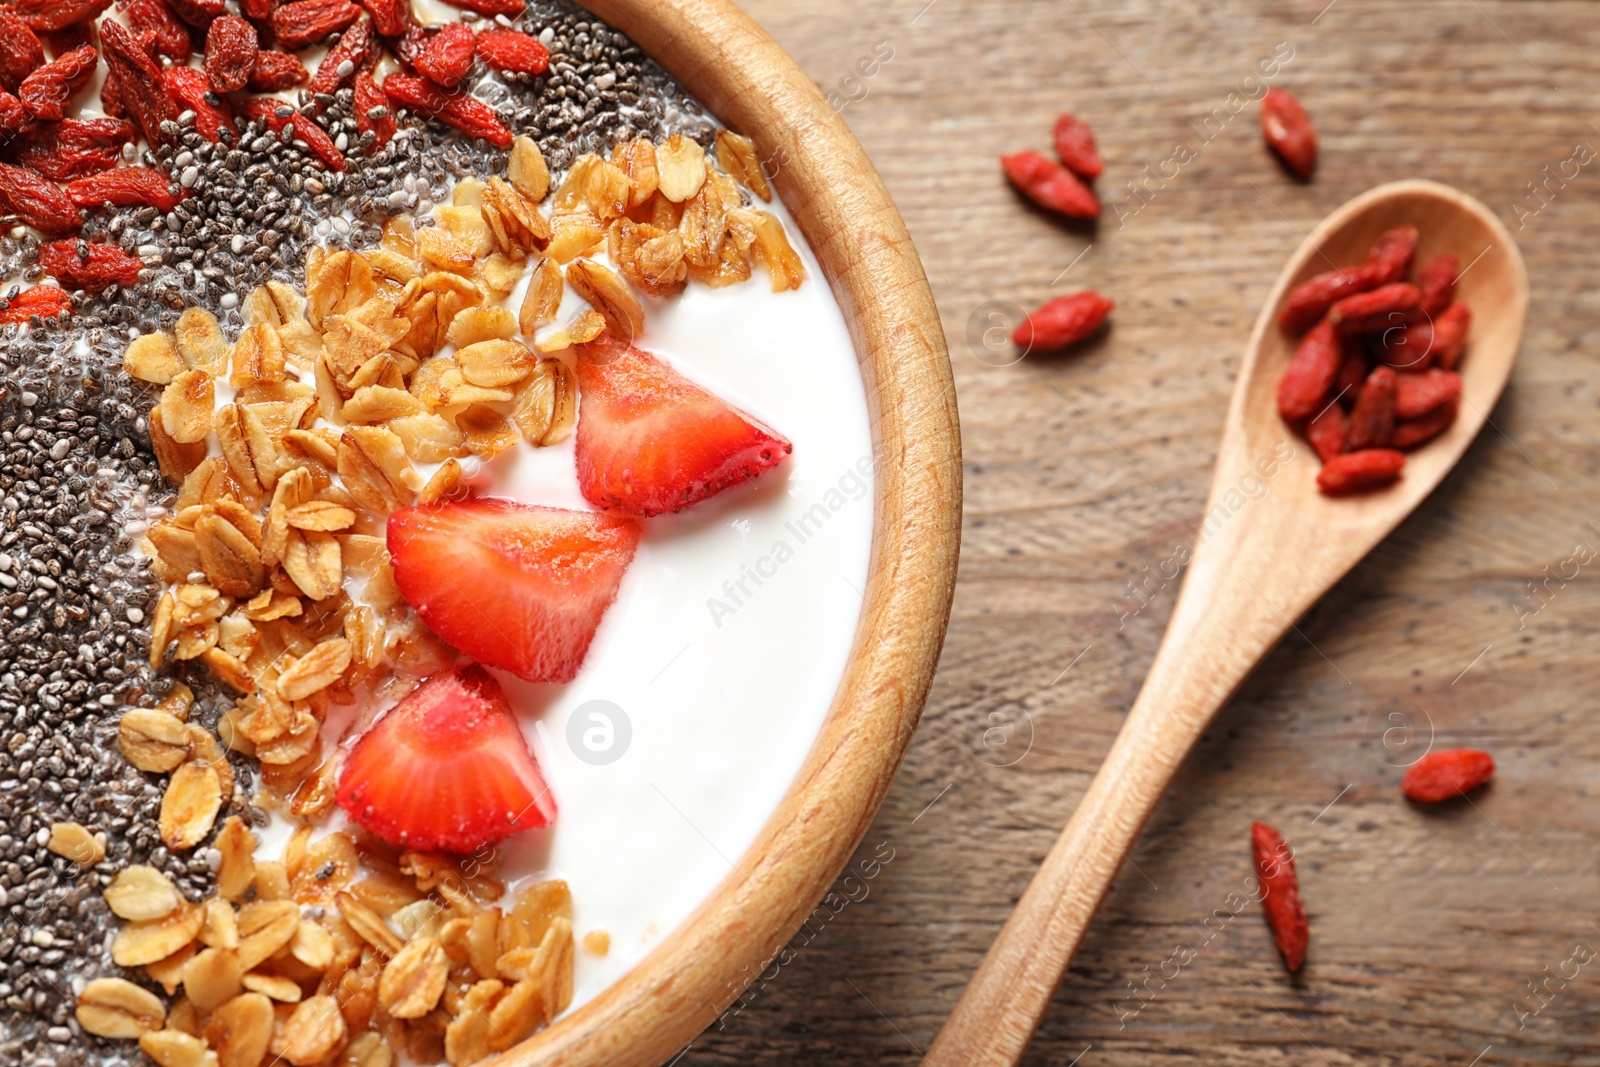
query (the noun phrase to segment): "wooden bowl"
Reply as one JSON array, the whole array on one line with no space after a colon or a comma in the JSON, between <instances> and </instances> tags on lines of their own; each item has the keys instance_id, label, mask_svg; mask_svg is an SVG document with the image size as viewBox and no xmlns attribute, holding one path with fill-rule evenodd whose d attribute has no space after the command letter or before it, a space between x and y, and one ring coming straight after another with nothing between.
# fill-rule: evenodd
<instances>
[{"instance_id":1,"label":"wooden bowl","mask_svg":"<svg viewBox=\"0 0 1600 1067\"><path fill-rule=\"evenodd\" d=\"M776 187L822 267L851 332L865 386L877 463L873 537L868 582L849 660L822 730L784 799L732 873L688 919L627 974L589 1003L491 1062L498 1066L544 1064L655 1067L670 1058L715 1020L790 939L848 860L881 803L913 733L933 676L949 613L958 557L961 509L961 464L955 393L940 322L924 273L903 223L870 160L812 82L770 37L728 0L586 0L585 7L637 42L732 129L753 138L762 158L772 160Z\"/></svg>"}]
</instances>

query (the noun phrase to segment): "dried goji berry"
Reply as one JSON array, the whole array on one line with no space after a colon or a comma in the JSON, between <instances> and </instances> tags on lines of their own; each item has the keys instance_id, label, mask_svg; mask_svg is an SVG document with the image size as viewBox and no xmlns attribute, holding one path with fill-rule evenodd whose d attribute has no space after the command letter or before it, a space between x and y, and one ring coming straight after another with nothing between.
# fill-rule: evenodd
<instances>
[{"instance_id":1,"label":"dried goji berry","mask_svg":"<svg viewBox=\"0 0 1600 1067\"><path fill-rule=\"evenodd\" d=\"M386 38L403 36L412 24L409 0L362 0L362 5L372 14L375 31Z\"/></svg>"},{"instance_id":2,"label":"dried goji berry","mask_svg":"<svg viewBox=\"0 0 1600 1067\"><path fill-rule=\"evenodd\" d=\"M353 87L354 95L353 105L358 129L362 134L372 132L373 138L367 149L368 154L376 152L392 139L396 131L396 125L390 112L388 99L369 73L363 72L356 76Z\"/></svg>"},{"instance_id":3,"label":"dried goji berry","mask_svg":"<svg viewBox=\"0 0 1600 1067\"><path fill-rule=\"evenodd\" d=\"M1422 374L1397 375L1395 414L1396 419L1414 419L1426 414L1446 404L1459 396L1461 387L1461 376L1451 371L1432 369Z\"/></svg>"},{"instance_id":4,"label":"dried goji berry","mask_svg":"<svg viewBox=\"0 0 1600 1067\"><path fill-rule=\"evenodd\" d=\"M57 31L41 32L39 36L49 56L57 59L86 45L97 46L98 38L95 22L80 22Z\"/></svg>"},{"instance_id":5,"label":"dried goji berry","mask_svg":"<svg viewBox=\"0 0 1600 1067\"><path fill-rule=\"evenodd\" d=\"M198 29L207 29L211 21L227 13L224 0L166 0L180 19Z\"/></svg>"},{"instance_id":6,"label":"dried goji berry","mask_svg":"<svg viewBox=\"0 0 1600 1067\"><path fill-rule=\"evenodd\" d=\"M1432 258L1420 272L1418 284L1422 312L1431 317L1439 316L1454 300L1460 267L1459 260L1452 254L1442 254Z\"/></svg>"},{"instance_id":7,"label":"dried goji berry","mask_svg":"<svg viewBox=\"0 0 1600 1067\"><path fill-rule=\"evenodd\" d=\"M174 65L163 72L164 84L179 111L188 110L195 112L195 127L209 142L219 142L223 130L237 132L231 109L225 100L219 98L215 105L207 99L210 88L209 78L199 70L191 67Z\"/></svg>"},{"instance_id":8,"label":"dried goji berry","mask_svg":"<svg viewBox=\"0 0 1600 1067\"><path fill-rule=\"evenodd\" d=\"M297 51L322 41L334 33L342 31L354 23L362 10L348 0L296 0L274 9L271 19L278 47L285 51Z\"/></svg>"},{"instance_id":9,"label":"dried goji berry","mask_svg":"<svg viewBox=\"0 0 1600 1067\"><path fill-rule=\"evenodd\" d=\"M1329 403L1307 425L1306 436L1321 461L1325 463L1345 450L1347 439L1347 421L1343 408L1337 403Z\"/></svg>"},{"instance_id":10,"label":"dried goji berry","mask_svg":"<svg viewBox=\"0 0 1600 1067\"><path fill-rule=\"evenodd\" d=\"M1056 121L1053 132L1057 154L1062 164L1084 180L1093 180L1103 172L1104 166L1092 129L1086 122L1069 114L1063 114Z\"/></svg>"},{"instance_id":11,"label":"dried goji berry","mask_svg":"<svg viewBox=\"0 0 1600 1067\"><path fill-rule=\"evenodd\" d=\"M42 319L51 319L70 313L71 303L67 293L59 287L42 285L29 287L7 302L0 301L0 324L12 324L23 323L36 316Z\"/></svg>"},{"instance_id":12,"label":"dried goji berry","mask_svg":"<svg viewBox=\"0 0 1600 1067\"><path fill-rule=\"evenodd\" d=\"M536 38L518 31L502 29L491 29L478 34L475 55L488 66L497 71L530 75L540 75L548 69L550 54L547 48Z\"/></svg>"},{"instance_id":13,"label":"dried goji berry","mask_svg":"<svg viewBox=\"0 0 1600 1067\"><path fill-rule=\"evenodd\" d=\"M1319 473L1317 480L1319 488L1325 495L1339 495L1383 486L1391 483L1398 478L1403 468L1405 459L1404 453L1391 449L1367 449L1359 451L1350 451L1329 460Z\"/></svg>"},{"instance_id":14,"label":"dried goji berry","mask_svg":"<svg viewBox=\"0 0 1600 1067\"><path fill-rule=\"evenodd\" d=\"M38 264L44 271L57 279L64 287L94 292L102 290L113 284L130 287L136 283L142 266L141 262L116 245L91 243L74 240L61 240L46 245L39 251Z\"/></svg>"},{"instance_id":15,"label":"dried goji berry","mask_svg":"<svg viewBox=\"0 0 1600 1067\"><path fill-rule=\"evenodd\" d=\"M1364 340L1357 336L1341 336L1341 345L1343 353L1339 373L1334 384L1335 395L1347 408L1353 405L1368 371L1369 363Z\"/></svg>"},{"instance_id":16,"label":"dried goji berry","mask_svg":"<svg viewBox=\"0 0 1600 1067\"><path fill-rule=\"evenodd\" d=\"M1262 101L1261 124L1265 141L1290 171L1301 180L1309 180L1315 168L1317 153L1317 139L1307 113L1296 98L1281 88L1273 87L1267 91Z\"/></svg>"},{"instance_id":17,"label":"dried goji berry","mask_svg":"<svg viewBox=\"0 0 1600 1067\"><path fill-rule=\"evenodd\" d=\"M1424 318L1406 320L1383 330L1381 334L1374 334L1372 348L1380 359L1391 366L1416 374L1426 370L1431 357L1434 341L1434 328L1432 323Z\"/></svg>"},{"instance_id":18,"label":"dried goji berry","mask_svg":"<svg viewBox=\"0 0 1600 1067\"><path fill-rule=\"evenodd\" d=\"M1452 799L1484 784L1492 778L1496 770L1494 758L1484 751L1464 748L1439 750L1428 753L1409 768L1402 780L1401 788L1407 799L1421 803L1433 803Z\"/></svg>"},{"instance_id":19,"label":"dried goji berry","mask_svg":"<svg viewBox=\"0 0 1600 1067\"><path fill-rule=\"evenodd\" d=\"M1280 316L1280 325L1291 331L1303 330L1320 320L1337 301L1371 289L1377 284L1375 271L1368 265L1335 270L1314 276L1290 291Z\"/></svg>"},{"instance_id":20,"label":"dried goji berry","mask_svg":"<svg viewBox=\"0 0 1600 1067\"><path fill-rule=\"evenodd\" d=\"M409 67L414 67L416 60L425 48L428 35L421 26L411 25L401 38L393 43L394 51L403 64Z\"/></svg>"},{"instance_id":21,"label":"dried goji berry","mask_svg":"<svg viewBox=\"0 0 1600 1067\"><path fill-rule=\"evenodd\" d=\"M92 210L107 205L120 207L137 206L149 206L168 213L180 203L181 197L172 193L168 178L156 171L145 167L127 166L76 180L67 185L66 192L70 199L81 208Z\"/></svg>"},{"instance_id":22,"label":"dried goji berry","mask_svg":"<svg viewBox=\"0 0 1600 1067\"><path fill-rule=\"evenodd\" d=\"M1392 437L1392 447L1399 449L1411 449L1432 440L1451 426L1457 418L1459 407L1459 396L1455 396L1439 407L1428 413L1415 419L1397 421Z\"/></svg>"},{"instance_id":23,"label":"dried goji berry","mask_svg":"<svg viewBox=\"0 0 1600 1067\"><path fill-rule=\"evenodd\" d=\"M311 119L295 111L281 100L254 98L244 104L244 114L249 119L262 122L276 134L289 127L292 136L304 143L308 151L332 170L344 171L347 165L343 156L323 129ZM287 115L280 115L279 111L287 111Z\"/></svg>"},{"instance_id":24,"label":"dried goji berry","mask_svg":"<svg viewBox=\"0 0 1600 1067\"><path fill-rule=\"evenodd\" d=\"M110 5L111 0L10 0L8 7L34 31L55 31L84 22L92 21L104 13Z\"/></svg>"},{"instance_id":25,"label":"dried goji berry","mask_svg":"<svg viewBox=\"0 0 1600 1067\"><path fill-rule=\"evenodd\" d=\"M24 78L44 63L45 58L42 44L29 26L17 15L9 9L0 7L0 88L14 94Z\"/></svg>"},{"instance_id":26,"label":"dried goji berry","mask_svg":"<svg viewBox=\"0 0 1600 1067\"><path fill-rule=\"evenodd\" d=\"M1334 304L1329 313L1331 319L1343 333L1373 333L1410 322L1420 308L1420 295L1416 285L1401 282L1387 285L1343 299Z\"/></svg>"},{"instance_id":27,"label":"dried goji berry","mask_svg":"<svg viewBox=\"0 0 1600 1067\"><path fill-rule=\"evenodd\" d=\"M106 20L102 25L102 41L107 64L115 78L123 104L135 124L152 146L166 144L169 139L160 127L163 122L174 119L178 112L163 81L161 68L146 45L154 45L154 35L144 34L136 37L113 20Z\"/></svg>"},{"instance_id":28,"label":"dried goji berry","mask_svg":"<svg viewBox=\"0 0 1600 1067\"><path fill-rule=\"evenodd\" d=\"M1114 308L1113 301L1093 291L1085 291L1053 299L1024 318L1013 332L1013 343L1025 351L1058 349L1085 339L1096 331Z\"/></svg>"},{"instance_id":29,"label":"dried goji berry","mask_svg":"<svg viewBox=\"0 0 1600 1067\"><path fill-rule=\"evenodd\" d=\"M1368 264L1376 273L1378 286L1385 286L1402 280L1408 273L1419 239L1417 228L1408 224L1395 227L1381 234L1369 251Z\"/></svg>"},{"instance_id":30,"label":"dried goji berry","mask_svg":"<svg viewBox=\"0 0 1600 1067\"><path fill-rule=\"evenodd\" d=\"M523 14L526 8L525 0L446 0L454 6L475 11L488 16L505 15L511 18L515 18Z\"/></svg>"},{"instance_id":31,"label":"dried goji berry","mask_svg":"<svg viewBox=\"0 0 1600 1067\"><path fill-rule=\"evenodd\" d=\"M471 67L477 41L471 29L460 23L449 23L429 37L412 63L418 72L443 88L453 88L461 82Z\"/></svg>"},{"instance_id":32,"label":"dried goji berry","mask_svg":"<svg viewBox=\"0 0 1600 1067\"><path fill-rule=\"evenodd\" d=\"M1301 899L1293 855L1280 833L1274 827L1255 821L1251 828L1252 855L1260 888L1264 915L1275 944L1290 972L1298 973L1303 965L1309 938L1308 922Z\"/></svg>"},{"instance_id":33,"label":"dried goji berry","mask_svg":"<svg viewBox=\"0 0 1600 1067\"><path fill-rule=\"evenodd\" d=\"M102 109L106 115L119 119L127 117L127 110L122 97L116 69L109 66L103 78L99 94Z\"/></svg>"},{"instance_id":34,"label":"dried goji berry","mask_svg":"<svg viewBox=\"0 0 1600 1067\"><path fill-rule=\"evenodd\" d=\"M466 94L446 92L426 79L394 72L387 77L381 87L393 106L408 108L437 119L470 136L482 138L499 147L509 147L513 137L490 106Z\"/></svg>"},{"instance_id":35,"label":"dried goji berry","mask_svg":"<svg viewBox=\"0 0 1600 1067\"><path fill-rule=\"evenodd\" d=\"M298 58L286 53L274 51L263 51L259 54L256 66L249 79L248 88L255 92L281 92L308 81L312 75Z\"/></svg>"},{"instance_id":36,"label":"dried goji berry","mask_svg":"<svg viewBox=\"0 0 1600 1067\"><path fill-rule=\"evenodd\" d=\"M9 92L0 89L0 141L8 141L19 133L28 125L30 118L26 110L18 99Z\"/></svg>"},{"instance_id":37,"label":"dried goji berry","mask_svg":"<svg viewBox=\"0 0 1600 1067\"><path fill-rule=\"evenodd\" d=\"M1093 191L1069 170L1034 151L1029 150L1000 157L1007 177L1018 190L1042 207L1072 218L1097 218L1100 212L1100 205Z\"/></svg>"},{"instance_id":38,"label":"dried goji berry","mask_svg":"<svg viewBox=\"0 0 1600 1067\"><path fill-rule=\"evenodd\" d=\"M1281 415L1285 420L1296 421L1315 415L1327 402L1330 390L1338 374L1343 358L1343 351L1338 334L1330 322L1324 319L1301 339L1296 354L1278 382L1277 400Z\"/></svg>"},{"instance_id":39,"label":"dried goji berry","mask_svg":"<svg viewBox=\"0 0 1600 1067\"><path fill-rule=\"evenodd\" d=\"M169 58L175 63L186 63L191 53L191 40L187 24L180 19L165 0L121 0L120 9L129 26L135 33L148 32L155 34L155 50L157 55Z\"/></svg>"},{"instance_id":40,"label":"dried goji berry","mask_svg":"<svg viewBox=\"0 0 1600 1067\"><path fill-rule=\"evenodd\" d=\"M278 5L278 0L241 0L240 7L243 16L257 24L259 28L264 28L270 32L271 17Z\"/></svg>"},{"instance_id":41,"label":"dried goji berry","mask_svg":"<svg viewBox=\"0 0 1600 1067\"><path fill-rule=\"evenodd\" d=\"M363 15L342 35L339 43L322 58L310 84L312 94L334 94L341 88L350 84L355 74L373 54L376 46L370 17Z\"/></svg>"},{"instance_id":42,"label":"dried goji berry","mask_svg":"<svg viewBox=\"0 0 1600 1067\"><path fill-rule=\"evenodd\" d=\"M122 146L133 142L136 134L130 123L116 119L102 118L89 120L66 119L56 123L33 126L19 139L13 154L16 162L37 172L51 181L68 181L113 168L120 162Z\"/></svg>"},{"instance_id":43,"label":"dried goji berry","mask_svg":"<svg viewBox=\"0 0 1600 1067\"><path fill-rule=\"evenodd\" d=\"M89 80L98 64L99 56L92 46L86 45L36 69L22 82L16 95L28 112L40 121L57 121L64 117L64 104Z\"/></svg>"},{"instance_id":44,"label":"dried goji berry","mask_svg":"<svg viewBox=\"0 0 1600 1067\"><path fill-rule=\"evenodd\" d=\"M256 65L260 51L257 31L250 23L239 17L224 15L214 20L207 31L203 67L211 88L218 93L234 92L245 88Z\"/></svg>"},{"instance_id":45,"label":"dried goji berry","mask_svg":"<svg viewBox=\"0 0 1600 1067\"><path fill-rule=\"evenodd\" d=\"M1368 376L1360 391L1349 417L1347 432L1347 448L1351 451L1388 447L1393 431L1399 376L1390 368L1382 366L1373 370Z\"/></svg>"},{"instance_id":46,"label":"dried goji berry","mask_svg":"<svg viewBox=\"0 0 1600 1067\"><path fill-rule=\"evenodd\" d=\"M1433 321L1434 335L1433 353L1435 365L1449 371L1455 368L1463 354L1466 337L1471 325L1472 313L1465 304L1455 301Z\"/></svg>"},{"instance_id":47,"label":"dried goji berry","mask_svg":"<svg viewBox=\"0 0 1600 1067\"><path fill-rule=\"evenodd\" d=\"M76 207L60 188L34 171L22 167L0 163L0 209L44 233L59 233L75 229L82 223L81 215Z\"/></svg>"}]
</instances>

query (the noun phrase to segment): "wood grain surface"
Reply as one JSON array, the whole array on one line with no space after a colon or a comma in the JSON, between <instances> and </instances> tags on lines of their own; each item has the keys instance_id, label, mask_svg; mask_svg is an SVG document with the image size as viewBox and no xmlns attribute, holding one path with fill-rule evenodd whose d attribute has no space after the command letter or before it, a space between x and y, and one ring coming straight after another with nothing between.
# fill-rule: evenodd
<instances>
[{"instance_id":1,"label":"wood grain surface","mask_svg":"<svg viewBox=\"0 0 1600 1067\"><path fill-rule=\"evenodd\" d=\"M1488 202L1518 239L1532 279L1532 304L1521 364L1487 428L1443 486L1287 638L1202 739L1105 902L1025 1060L1026 1064L1600 1064L1600 854L1596 633L1600 626L1600 516L1595 329L1600 320L1600 115L1593 103L1600 10L1588 5L1459 0L1425 4L1067 0L746 0L744 5L838 101L904 214L932 281L955 366L967 458L962 567L940 674L907 760L848 877L737 1005L690 1047L677 1064L915 1064L1086 787L1140 686L1175 600L1178 564L1200 517L1239 356L1279 268L1324 214L1371 185L1408 176L1447 181ZM1050 121L1068 108L1093 122L1107 161L1098 228L1066 227L1020 204L1000 179L995 156L1023 146L1048 149ZM1250 894L1250 820L1274 822L1295 847L1313 934L1304 978L1286 978ZM1085 286L1118 300L1111 332L1070 356L1014 358L984 331L1025 306ZM1249 75L1287 54L1271 81L1301 95L1322 136L1322 165L1309 187L1287 180L1262 148ZM1485 746L1499 759L1498 779L1471 802L1423 812L1398 794L1402 769L1430 744Z\"/></svg>"}]
</instances>

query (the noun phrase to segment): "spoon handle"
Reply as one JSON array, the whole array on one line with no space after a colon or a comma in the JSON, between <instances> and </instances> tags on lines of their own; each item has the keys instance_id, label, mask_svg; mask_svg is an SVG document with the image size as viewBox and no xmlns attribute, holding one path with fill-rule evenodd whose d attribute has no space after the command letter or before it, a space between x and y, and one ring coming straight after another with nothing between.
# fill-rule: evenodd
<instances>
[{"instance_id":1,"label":"spoon handle","mask_svg":"<svg viewBox=\"0 0 1600 1067\"><path fill-rule=\"evenodd\" d=\"M1269 594L1237 576L1244 572L1196 558L1149 675L1109 753L1075 812L1030 884L923 1060L924 1067L1008 1067L1020 1059L1088 926L1151 813L1185 756L1217 711L1304 608L1304 603L1272 605Z\"/></svg>"}]
</instances>

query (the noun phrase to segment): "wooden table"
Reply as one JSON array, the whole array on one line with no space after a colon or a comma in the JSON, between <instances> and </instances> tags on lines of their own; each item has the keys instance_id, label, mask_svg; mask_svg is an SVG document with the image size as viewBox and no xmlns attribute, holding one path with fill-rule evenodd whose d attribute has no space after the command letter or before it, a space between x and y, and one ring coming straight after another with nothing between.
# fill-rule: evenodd
<instances>
[{"instance_id":1,"label":"wooden table","mask_svg":"<svg viewBox=\"0 0 1600 1067\"><path fill-rule=\"evenodd\" d=\"M1600 112L1592 104L1600 14L1592 5L1463 0L1423 5L1236 0L1217 5L1101 0L747 0L746 6L838 100L898 201L926 263L950 342L964 426L967 506L961 576L940 675L915 743L855 867L777 965L678 1064L916 1063L1101 760L1149 664L1176 595L1175 559L1194 537L1237 358L1269 284L1304 232L1344 199L1385 180L1416 176L1451 182L1489 202L1517 233L1534 294L1522 364L1486 431L1432 500L1306 619L1221 716L1160 808L1076 959L1026 1062L1034 1065L1600 1063L1599 726L1591 713L1600 673L1593 640L1600 623L1596 356L1585 345L1600 316ZM1067 108L1094 123L1107 163L1098 228L1067 227L1024 206L1001 181L996 156L1025 146L1048 150L1053 117ZM1253 818L1275 823L1296 847L1313 938L1303 979L1287 978L1253 903L1247 832ZM1020 360L984 334L1026 304L1088 286L1118 301L1111 333L1078 352ZM1255 80L1277 58L1275 77L1306 103L1323 141L1320 171L1308 187L1287 180L1261 146ZM1429 745L1487 747L1500 762L1496 782L1471 802L1423 812L1399 796L1402 769Z\"/></svg>"}]
</instances>

